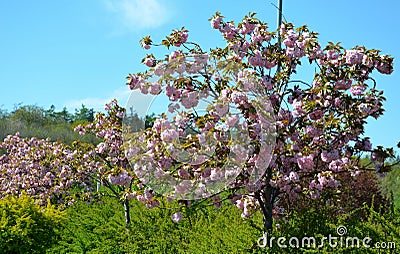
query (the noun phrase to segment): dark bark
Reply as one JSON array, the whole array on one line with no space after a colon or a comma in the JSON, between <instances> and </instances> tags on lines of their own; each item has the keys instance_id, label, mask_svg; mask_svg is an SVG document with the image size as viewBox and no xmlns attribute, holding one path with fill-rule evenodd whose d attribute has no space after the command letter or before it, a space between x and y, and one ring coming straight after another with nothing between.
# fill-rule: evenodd
<instances>
[{"instance_id":1,"label":"dark bark","mask_svg":"<svg viewBox=\"0 0 400 254\"><path fill-rule=\"evenodd\" d=\"M264 232L271 232L273 227L273 205L276 199L277 195L277 190L268 184L263 188L265 189L261 190L260 190L255 193L255 196L259 203L263 216L264 228Z\"/></svg>"}]
</instances>

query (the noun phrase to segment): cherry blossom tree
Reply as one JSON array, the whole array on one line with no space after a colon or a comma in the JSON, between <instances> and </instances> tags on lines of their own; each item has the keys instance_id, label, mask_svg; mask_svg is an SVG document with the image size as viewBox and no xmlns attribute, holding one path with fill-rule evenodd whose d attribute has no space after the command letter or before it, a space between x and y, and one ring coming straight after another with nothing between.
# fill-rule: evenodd
<instances>
[{"instance_id":1,"label":"cherry blossom tree","mask_svg":"<svg viewBox=\"0 0 400 254\"><path fill-rule=\"evenodd\" d=\"M64 144L36 138L23 138L18 134L7 136L0 144L0 148L2 151L0 158L0 199L8 195L20 195L24 192L29 195L35 196L41 205L46 205L48 200L55 204L66 205L72 205L75 201L75 194L80 193L80 197L84 199L90 200L94 189L94 185L91 178L92 168L88 168L81 164L78 159L82 154L78 151Z\"/></svg>"},{"instance_id":2,"label":"cherry blossom tree","mask_svg":"<svg viewBox=\"0 0 400 254\"><path fill-rule=\"evenodd\" d=\"M76 126L75 131L81 135L92 134L101 141L96 145L76 141L70 146L57 142L34 138L21 138L19 134L10 135L3 140L0 145L0 198L10 195L20 195L24 193L34 197L42 205L46 205L48 200L63 207L73 205L77 199L89 202L101 195L110 195L118 199L124 207L127 227L130 223L129 200L135 198L150 208L158 206L160 201L153 199L155 193L138 182L134 175L127 172L130 167L123 148L122 121L126 110L118 106L116 99L105 105L106 113L98 113L92 123Z\"/></svg>"},{"instance_id":3,"label":"cherry blossom tree","mask_svg":"<svg viewBox=\"0 0 400 254\"><path fill-rule=\"evenodd\" d=\"M243 211L241 216L245 218L260 210L264 219L264 230L272 230L273 217L278 218L286 212L278 205L279 198L285 196L294 201L300 194L316 200L326 190L340 189L339 175L349 171L354 178L363 170L373 170L381 174L391 169L385 163L386 159L394 156L393 149L380 147L373 148L370 138L364 136L364 128L369 118L379 118L383 113L382 103L385 99L372 76L375 70L382 74L391 74L393 70L393 58L378 51L359 46L346 50L338 43L329 43L324 48L318 41L317 33L310 31L307 26L295 27L290 23L283 24L278 31L270 31L267 24L256 18L252 12L236 25L233 21L226 22L218 11L210 20L212 28L220 32L226 42L226 46L205 51L198 44L188 41L188 31L184 28L175 30L159 44L155 44L149 35L141 40L142 47L147 50L157 46L164 46L171 52L163 59L148 53L142 62L148 67L147 71L129 75L127 84L131 90L138 90L142 93L166 97L171 102L150 128L125 125L125 151L132 168L127 172L137 176L142 183L168 199L186 200L183 204L189 206L207 199L218 207L225 198ZM301 66L309 64L315 67L314 76L306 80L299 80L294 77ZM360 158L369 155L373 164L361 167ZM173 221L180 221L182 214L178 213L173 216Z\"/></svg>"},{"instance_id":4,"label":"cherry blossom tree","mask_svg":"<svg viewBox=\"0 0 400 254\"><path fill-rule=\"evenodd\" d=\"M155 198L155 192L149 188L140 183L130 168L129 162L125 154L123 138L122 125L126 110L118 105L115 99L105 105L106 113L97 113L94 122L84 125L78 125L74 130L82 135L89 133L94 135L102 141L97 146L89 146L86 144L80 144L80 146L75 146L77 150L83 152L80 162L87 168L93 168L95 173L91 176L97 183L97 191L102 195L110 195L116 198L120 201L124 208L126 227L128 227L131 221L130 216L130 200L135 199L144 204L149 209L159 206L160 204L159 200ZM130 118L129 119L139 125L144 124L144 120L136 117L134 119ZM100 184L107 191L99 190ZM125 120L129 118L125 116Z\"/></svg>"}]
</instances>

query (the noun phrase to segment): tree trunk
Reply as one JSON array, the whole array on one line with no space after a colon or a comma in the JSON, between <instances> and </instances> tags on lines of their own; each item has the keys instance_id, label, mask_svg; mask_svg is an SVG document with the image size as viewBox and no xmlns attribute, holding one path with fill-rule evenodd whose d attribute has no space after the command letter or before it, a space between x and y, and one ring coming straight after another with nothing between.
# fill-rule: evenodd
<instances>
[{"instance_id":1,"label":"tree trunk","mask_svg":"<svg viewBox=\"0 0 400 254\"><path fill-rule=\"evenodd\" d=\"M129 200L127 199L125 199L123 203L124 206L125 220L127 230L130 224L131 219L130 218L130 209Z\"/></svg>"},{"instance_id":2,"label":"tree trunk","mask_svg":"<svg viewBox=\"0 0 400 254\"><path fill-rule=\"evenodd\" d=\"M268 184L264 187L264 190L256 191L255 195L260 205L261 211L262 209L264 228L264 233L266 232L271 233L273 226L273 205L275 201L276 197L276 190ZM261 197L262 194L262 199Z\"/></svg>"}]
</instances>

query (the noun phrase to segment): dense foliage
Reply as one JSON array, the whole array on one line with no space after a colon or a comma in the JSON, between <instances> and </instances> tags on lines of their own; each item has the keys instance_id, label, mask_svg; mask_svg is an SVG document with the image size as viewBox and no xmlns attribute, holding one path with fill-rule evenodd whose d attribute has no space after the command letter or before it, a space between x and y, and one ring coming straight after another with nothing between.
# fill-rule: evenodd
<instances>
[{"instance_id":1,"label":"dense foliage","mask_svg":"<svg viewBox=\"0 0 400 254\"><path fill-rule=\"evenodd\" d=\"M89 205L81 202L75 206L68 208L66 226L59 242L47 253L389 253L395 250L381 250L361 248L331 248L328 243L322 248L279 248L276 243L272 248L262 248L257 246L258 239L262 236L262 232L257 228L262 227L262 218L260 214L244 221L240 217L240 211L227 204L222 205L220 210L212 206L206 207L183 218L180 223L174 223L170 220L173 210L167 208L161 209L147 209L137 201L132 202L132 208L131 212L132 222L128 230L125 229L124 217L122 213L116 213L115 207L119 205L114 198L102 198L101 203L95 202ZM400 237L400 230L399 211L381 214L366 206L347 214L338 216L332 216L333 207L323 206L317 209L305 209L293 211L287 219L275 224L272 236L277 237L292 237L314 236L318 238L329 235L338 236L336 230L338 226L344 225L348 228L347 236L363 238L368 236L372 238L374 243L378 241L399 243ZM360 214L366 214L368 220L360 220Z\"/></svg>"},{"instance_id":2,"label":"dense foliage","mask_svg":"<svg viewBox=\"0 0 400 254\"><path fill-rule=\"evenodd\" d=\"M73 132L73 127L80 123L93 122L95 113L94 109L90 109L83 105L80 109L76 109L74 114L68 112L66 108L61 111L56 111L54 106L47 109L32 105L26 105L24 106L19 106L11 112L9 112L0 109L0 140L2 140L8 135L12 135L19 132L22 137L33 137L45 139L49 138L53 141L59 141L71 145L74 140L81 140L90 143L97 143L98 141L95 137L91 136L82 137L76 133Z\"/></svg>"},{"instance_id":3,"label":"dense foliage","mask_svg":"<svg viewBox=\"0 0 400 254\"><path fill-rule=\"evenodd\" d=\"M23 195L19 197L9 196L0 200L0 253L8 254L13 253L45 253L48 248L55 244L59 240L60 232L65 222L64 219L64 212L61 212L56 208L48 203L45 207L35 204L35 200L27 195Z\"/></svg>"},{"instance_id":4,"label":"dense foliage","mask_svg":"<svg viewBox=\"0 0 400 254\"><path fill-rule=\"evenodd\" d=\"M400 209L400 165L396 165L390 173L389 171L385 177L381 179L382 192L384 193L389 200L392 200L395 206L396 207ZM399 156L398 158L397 156L397 160L400 160Z\"/></svg>"}]
</instances>

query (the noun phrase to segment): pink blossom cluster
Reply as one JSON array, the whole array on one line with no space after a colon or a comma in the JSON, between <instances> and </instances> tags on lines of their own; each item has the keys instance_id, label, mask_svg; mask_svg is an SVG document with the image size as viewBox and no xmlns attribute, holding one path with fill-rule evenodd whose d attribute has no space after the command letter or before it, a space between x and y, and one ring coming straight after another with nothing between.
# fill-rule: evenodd
<instances>
[{"instance_id":1,"label":"pink blossom cluster","mask_svg":"<svg viewBox=\"0 0 400 254\"><path fill-rule=\"evenodd\" d=\"M254 198L250 196L246 196L236 201L235 204L242 212L241 216L242 218L246 218L250 217L252 209L253 211L255 207L257 202Z\"/></svg>"},{"instance_id":2,"label":"pink blossom cluster","mask_svg":"<svg viewBox=\"0 0 400 254\"><path fill-rule=\"evenodd\" d=\"M300 156L297 158L297 162L300 169L303 170L313 169L314 167L314 160L313 155L309 155L305 156Z\"/></svg>"},{"instance_id":3,"label":"pink blossom cluster","mask_svg":"<svg viewBox=\"0 0 400 254\"><path fill-rule=\"evenodd\" d=\"M346 64L353 65L361 64L363 62L364 56L363 52L359 50L347 50L344 56L346 60Z\"/></svg>"},{"instance_id":4,"label":"pink blossom cluster","mask_svg":"<svg viewBox=\"0 0 400 254\"><path fill-rule=\"evenodd\" d=\"M174 30L171 34L170 38L173 38L173 45L177 47L179 47L187 41L188 37L188 31L183 28L180 30Z\"/></svg>"},{"instance_id":5,"label":"pink blossom cluster","mask_svg":"<svg viewBox=\"0 0 400 254\"><path fill-rule=\"evenodd\" d=\"M339 182L335 179L331 172L327 171L323 173L319 173L317 176L317 180L312 180L309 185L310 194L311 198L315 199L319 197L324 188L328 187L332 188L336 188L339 186Z\"/></svg>"},{"instance_id":6,"label":"pink blossom cluster","mask_svg":"<svg viewBox=\"0 0 400 254\"><path fill-rule=\"evenodd\" d=\"M118 185L125 186L130 184L132 179L132 175L131 177L126 171L123 171L118 174L114 175L113 174L109 174L108 179L110 183L114 185Z\"/></svg>"},{"instance_id":7,"label":"pink blossom cluster","mask_svg":"<svg viewBox=\"0 0 400 254\"><path fill-rule=\"evenodd\" d=\"M79 152L73 150L67 146L60 143L34 138L23 138L18 134L7 136L0 144L0 148L4 149L5 153L0 158L0 198L7 194L14 195L19 195L23 192L36 197L40 202L40 204L46 204L48 199L56 203L70 205L75 201L70 195L71 187L81 186L84 192L89 193L93 188L93 181L91 181L90 174L92 173L91 168L86 168L75 162L80 155Z\"/></svg>"}]
</instances>

